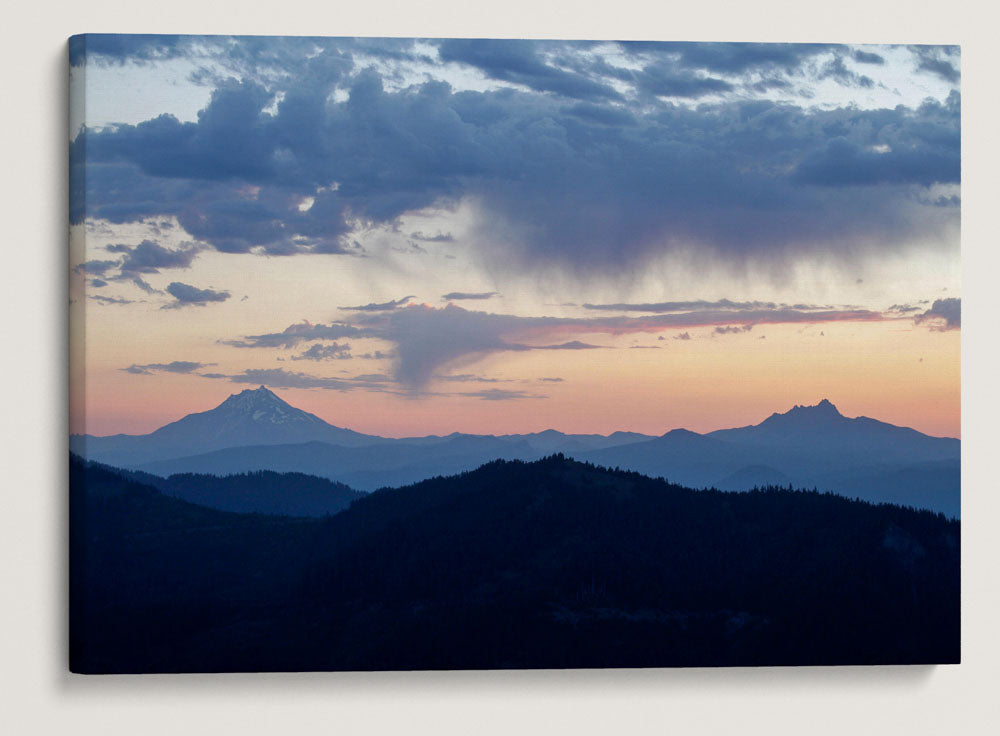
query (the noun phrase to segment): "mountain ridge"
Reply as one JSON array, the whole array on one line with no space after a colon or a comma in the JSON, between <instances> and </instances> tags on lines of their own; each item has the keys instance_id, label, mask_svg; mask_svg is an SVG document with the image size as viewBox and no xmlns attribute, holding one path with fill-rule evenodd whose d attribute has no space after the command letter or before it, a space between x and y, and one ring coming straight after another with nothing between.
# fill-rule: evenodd
<instances>
[{"instance_id":1,"label":"mountain ridge","mask_svg":"<svg viewBox=\"0 0 1000 736\"><path fill-rule=\"evenodd\" d=\"M874 500L919 500L920 505L958 518L960 511L960 439L935 437L867 417L846 418L829 399L770 415L758 424L701 433L678 427L658 437L620 431L609 435L570 435L551 429L528 434L478 435L459 433L395 439L362 434L330 425L320 418L291 406L263 386L232 395L212 410L188 415L147 435L103 438L71 437L71 449L92 460L166 476L178 473L228 474L249 471L304 472L367 491L469 470L493 459L533 460L555 452L608 467L619 467L693 487L747 490L763 482L779 481ZM929 474L920 474L922 463L937 463Z\"/></svg>"},{"instance_id":2,"label":"mountain ridge","mask_svg":"<svg viewBox=\"0 0 1000 736\"><path fill-rule=\"evenodd\" d=\"M77 672L131 672L713 666L723 665L941 663L960 659L960 523L925 511L865 503L828 494L775 488L744 494L693 490L630 472L616 471L553 455L530 463L498 460L466 473L373 493L327 519L297 519L215 511L165 496L156 489L70 458L71 586L70 668Z\"/></svg>"}]
</instances>

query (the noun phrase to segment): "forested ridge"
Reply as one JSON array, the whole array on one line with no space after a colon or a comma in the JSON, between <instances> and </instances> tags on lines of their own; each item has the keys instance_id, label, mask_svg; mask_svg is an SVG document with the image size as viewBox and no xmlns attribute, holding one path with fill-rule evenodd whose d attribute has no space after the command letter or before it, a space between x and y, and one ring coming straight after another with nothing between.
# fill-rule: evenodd
<instances>
[{"instance_id":1,"label":"forested ridge","mask_svg":"<svg viewBox=\"0 0 1000 736\"><path fill-rule=\"evenodd\" d=\"M862 502L828 494L772 488L743 493L692 490L641 475L596 467L556 455L535 462L497 461L460 475L374 492L333 517L309 519L221 512L171 498L111 470L71 459L71 665L77 672L683 666L956 662L959 658L959 522L931 512Z\"/></svg>"}]
</instances>

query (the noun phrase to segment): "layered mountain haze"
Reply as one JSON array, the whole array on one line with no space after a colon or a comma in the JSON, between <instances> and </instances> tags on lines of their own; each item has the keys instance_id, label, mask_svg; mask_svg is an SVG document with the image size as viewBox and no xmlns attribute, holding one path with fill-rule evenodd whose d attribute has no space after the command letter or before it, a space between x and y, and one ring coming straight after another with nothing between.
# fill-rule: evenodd
<instances>
[{"instance_id":1,"label":"layered mountain haze","mask_svg":"<svg viewBox=\"0 0 1000 736\"><path fill-rule=\"evenodd\" d=\"M217 407L208 411L190 414L147 435L116 435L104 437L71 435L69 448L78 454L112 464L133 467L141 464L230 447L289 444L316 441L357 448L382 439L334 426L314 415L291 406L265 387L261 386L231 395Z\"/></svg>"},{"instance_id":2,"label":"layered mountain haze","mask_svg":"<svg viewBox=\"0 0 1000 736\"><path fill-rule=\"evenodd\" d=\"M759 424L701 434L678 428L658 437L626 432L603 435L572 435L555 431L497 436L460 434L393 439L362 434L335 426L288 404L264 386L232 395L213 410L189 415L146 436L72 437L71 449L88 459L166 477L186 473L222 475L260 471L310 474L366 491L467 471L496 459L532 461L555 452L606 467L618 467L692 487L739 491L771 485L812 488L877 502L889 502L934 510L956 518L960 515L960 440L931 436L866 417L846 418L829 400L771 415Z\"/></svg>"}]
</instances>

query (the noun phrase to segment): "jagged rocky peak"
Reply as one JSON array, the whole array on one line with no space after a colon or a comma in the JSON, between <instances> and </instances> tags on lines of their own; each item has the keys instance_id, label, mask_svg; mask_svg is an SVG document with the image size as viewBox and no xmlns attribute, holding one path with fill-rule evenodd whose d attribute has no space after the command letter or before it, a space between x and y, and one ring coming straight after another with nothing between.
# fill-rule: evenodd
<instances>
[{"instance_id":1,"label":"jagged rocky peak","mask_svg":"<svg viewBox=\"0 0 1000 736\"><path fill-rule=\"evenodd\" d=\"M796 405L788 411L783 413L773 413L766 422L794 420L814 421L845 419L834 404L825 398L815 405Z\"/></svg>"},{"instance_id":2,"label":"jagged rocky peak","mask_svg":"<svg viewBox=\"0 0 1000 736\"><path fill-rule=\"evenodd\" d=\"M818 404L813 406L797 405L794 410L798 410L802 412L806 412L817 415L842 416L842 415L834 404L824 397Z\"/></svg>"}]
</instances>

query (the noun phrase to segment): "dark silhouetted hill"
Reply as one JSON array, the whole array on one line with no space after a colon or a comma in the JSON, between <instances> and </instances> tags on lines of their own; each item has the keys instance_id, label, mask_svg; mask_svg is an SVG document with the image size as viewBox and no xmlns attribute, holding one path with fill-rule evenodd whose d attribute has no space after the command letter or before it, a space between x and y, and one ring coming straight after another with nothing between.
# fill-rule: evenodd
<instances>
[{"instance_id":1,"label":"dark silhouetted hill","mask_svg":"<svg viewBox=\"0 0 1000 736\"><path fill-rule=\"evenodd\" d=\"M71 461L72 627L73 670L85 672L708 666L784 664L943 663L959 659L959 523L929 512L854 501L828 494L772 489L739 494L691 490L629 472L616 472L554 456L530 463L497 461L465 474L371 494L329 519L297 520L207 510L164 495L106 469Z\"/></svg>"},{"instance_id":2,"label":"dark silhouetted hill","mask_svg":"<svg viewBox=\"0 0 1000 736\"><path fill-rule=\"evenodd\" d=\"M831 491L854 498L919 506L957 518L960 514L960 440L934 437L865 417L846 418L827 400L775 414L756 425L701 434L679 428L656 438L623 431L609 435L567 434L552 430L527 434L498 436L461 434L393 439L360 434L330 425L319 418L290 406L264 387L235 394L211 411L193 414L145 436L71 437L70 449L88 459L163 476L188 473L226 475L265 470L308 473L366 491L409 484L432 477L466 472L495 459L531 461L556 452L607 467L629 469L691 487L747 490L760 485L777 484Z\"/></svg>"},{"instance_id":3,"label":"dark silhouetted hill","mask_svg":"<svg viewBox=\"0 0 1000 736\"><path fill-rule=\"evenodd\" d=\"M220 476L188 473L173 475L166 478L140 471L128 471L105 466L105 468L136 482L151 486L164 494L210 508L241 513L256 513L289 516L322 516L336 513L348 507L353 501L366 495L347 486L327 479L301 473L279 473L271 471L256 471Z\"/></svg>"}]
</instances>

